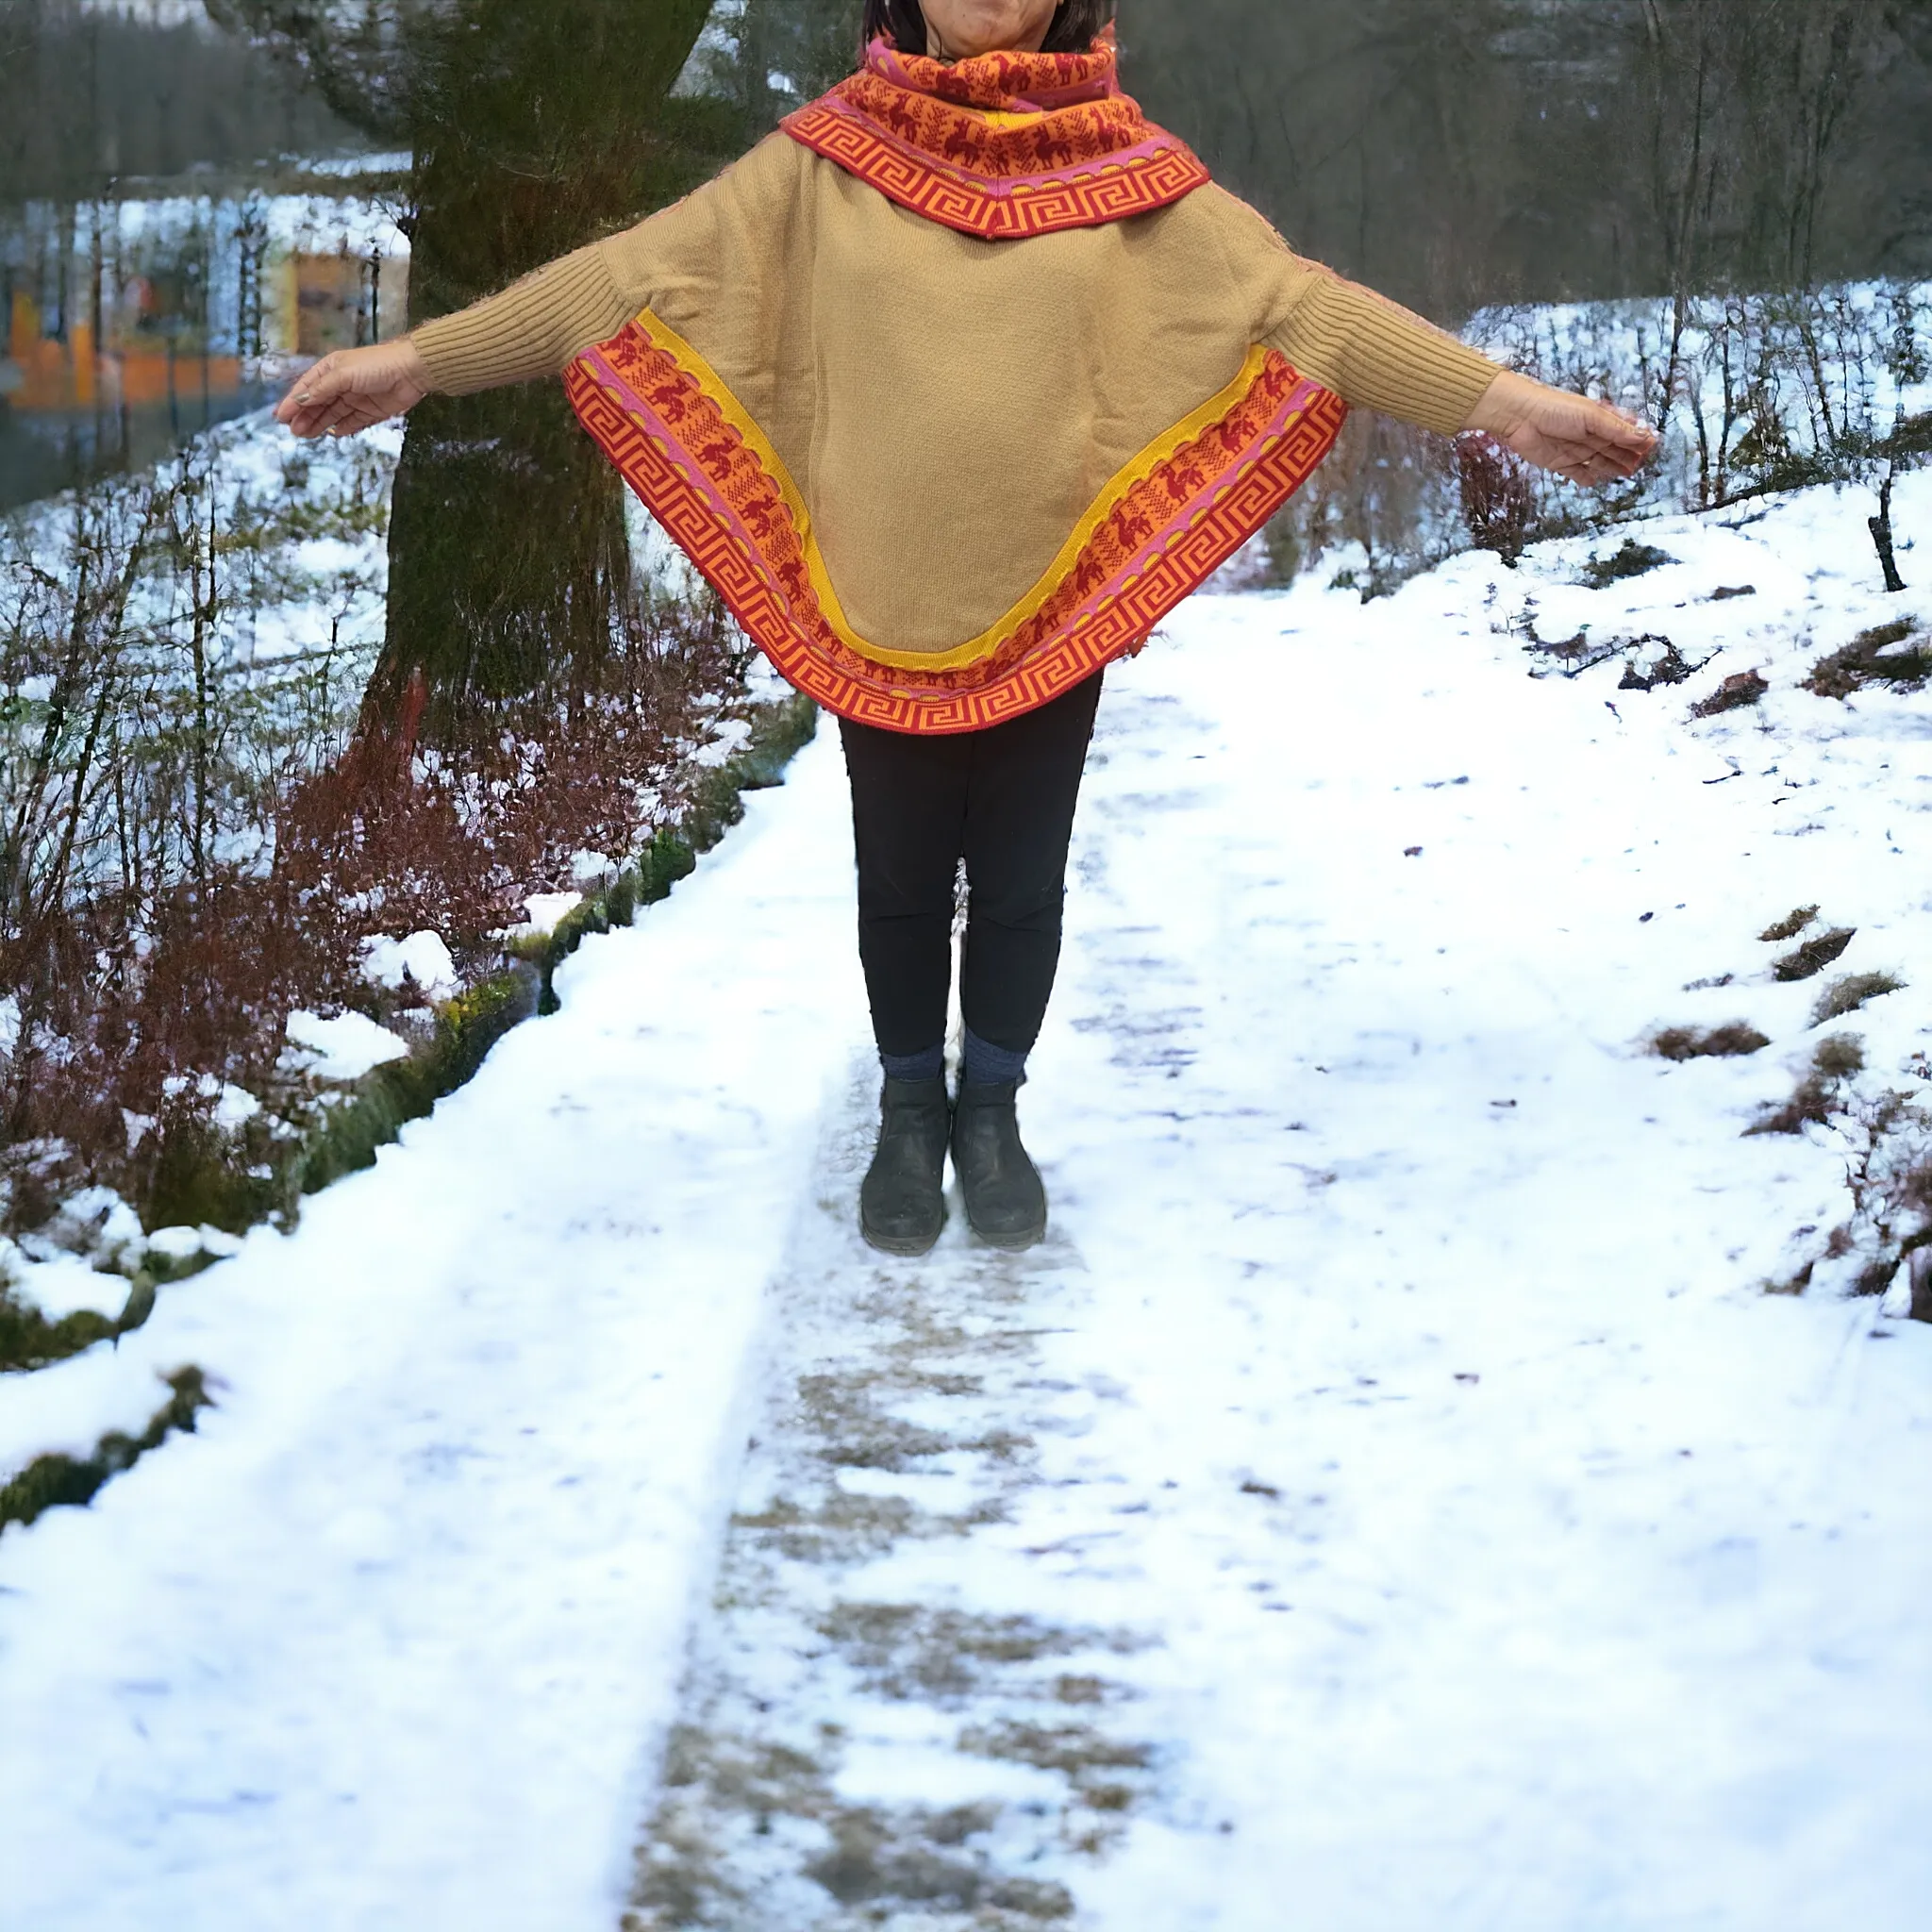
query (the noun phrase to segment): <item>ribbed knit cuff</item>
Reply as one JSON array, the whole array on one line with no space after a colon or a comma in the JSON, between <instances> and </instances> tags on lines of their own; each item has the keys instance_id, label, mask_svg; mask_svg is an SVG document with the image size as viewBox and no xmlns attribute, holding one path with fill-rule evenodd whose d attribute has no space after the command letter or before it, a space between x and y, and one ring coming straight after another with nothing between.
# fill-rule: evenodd
<instances>
[{"instance_id":1,"label":"ribbed knit cuff","mask_svg":"<svg viewBox=\"0 0 1932 1932\"><path fill-rule=\"evenodd\" d=\"M615 333L630 316L629 308L617 289L596 243L551 262L503 291L455 313L429 321L409 332L438 391L457 395L558 374L584 348Z\"/></svg>"},{"instance_id":2,"label":"ribbed knit cuff","mask_svg":"<svg viewBox=\"0 0 1932 1932\"><path fill-rule=\"evenodd\" d=\"M1491 359L1392 302L1330 273L1323 272L1280 335L1284 351L1302 372L1329 386L1352 405L1368 408L1445 435L1458 432L1500 369Z\"/></svg>"}]
</instances>

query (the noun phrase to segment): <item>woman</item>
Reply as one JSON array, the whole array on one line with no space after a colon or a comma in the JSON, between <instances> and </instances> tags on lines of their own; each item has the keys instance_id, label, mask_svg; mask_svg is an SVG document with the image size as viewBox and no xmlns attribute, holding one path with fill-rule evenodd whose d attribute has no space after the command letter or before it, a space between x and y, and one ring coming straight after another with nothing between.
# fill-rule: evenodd
<instances>
[{"instance_id":1,"label":"woman","mask_svg":"<svg viewBox=\"0 0 1932 1932\"><path fill-rule=\"evenodd\" d=\"M876 1248L916 1256L939 1237L949 1143L971 1227L988 1242L1024 1248L1045 1231L1046 1194L1019 1137L1014 1101L1055 976L1070 826L1105 663L1141 645L1157 621L1260 527L1327 451L1349 406L1371 407L1445 434L1474 427L1578 483L1630 475L1655 438L1610 408L1510 374L1394 306L1301 258L1117 88L1109 0L867 0L865 66L687 200L394 343L326 357L276 412L300 436L350 433L421 399L562 373L581 420L783 674L840 716L854 804L861 954L884 1076L878 1145L859 1195L861 1229ZM949 1102L943 1068L955 876L963 858L968 880L961 1081Z\"/></svg>"}]
</instances>

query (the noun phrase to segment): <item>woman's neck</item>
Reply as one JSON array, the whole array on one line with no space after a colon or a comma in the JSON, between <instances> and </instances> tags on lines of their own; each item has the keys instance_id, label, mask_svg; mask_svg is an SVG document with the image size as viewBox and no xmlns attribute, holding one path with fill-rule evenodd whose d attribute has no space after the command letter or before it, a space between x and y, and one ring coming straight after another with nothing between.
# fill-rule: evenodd
<instances>
[{"instance_id":1,"label":"woman's neck","mask_svg":"<svg viewBox=\"0 0 1932 1932\"><path fill-rule=\"evenodd\" d=\"M1008 46L952 46L928 18L925 26L925 57L950 68L960 59L977 59L981 54L1039 54L1041 43L1053 29L1053 16L1050 12L1034 33L1022 33Z\"/></svg>"},{"instance_id":2,"label":"woman's neck","mask_svg":"<svg viewBox=\"0 0 1932 1932\"><path fill-rule=\"evenodd\" d=\"M1045 37L1044 29L1038 37L1010 47L981 48L958 52L947 46L937 30L928 25L927 57L951 66L960 60L1003 52L1028 54L1039 52Z\"/></svg>"}]
</instances>

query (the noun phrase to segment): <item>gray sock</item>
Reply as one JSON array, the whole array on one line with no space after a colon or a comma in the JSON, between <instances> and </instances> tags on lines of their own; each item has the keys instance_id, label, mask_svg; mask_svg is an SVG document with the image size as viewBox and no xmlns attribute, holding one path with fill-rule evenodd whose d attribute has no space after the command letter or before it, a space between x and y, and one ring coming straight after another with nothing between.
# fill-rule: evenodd
<instances>
[{"instance_id":1,"label":"gray sock","mask_svg":"<svg viewBox=\"0 0 1932 1932\"><path fill-rule=\"evenodd\" d=\"M914 1081L941 1077L944 1070L944 1048L942 1041L923 1051L906 1055L891 1055L881 1051L879 1057L884 1074L890 1079Z\"/></svg>"},{"instance_id":2,"label":"gray sock","mask_svg":"<svg viewBox=\"0 0 1932 1932\"><path fill-rule=\"evenodd\" d=\"M987 1041L968 1027L964 1030L962 1070L963 1081L972 1085L1024 1081L1027 1054L1003 1048Z\"/></svg>"}]
</instances>

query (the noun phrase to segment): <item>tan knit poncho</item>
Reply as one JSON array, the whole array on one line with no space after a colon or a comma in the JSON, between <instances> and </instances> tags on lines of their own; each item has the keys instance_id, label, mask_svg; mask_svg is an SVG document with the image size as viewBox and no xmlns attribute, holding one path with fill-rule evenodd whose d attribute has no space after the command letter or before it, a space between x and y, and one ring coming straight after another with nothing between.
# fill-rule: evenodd
<instances>
[{"instance_id":1,"label":"tan knit poncho","mask_svg":"<svg viewBox=\"0 0 1932 1932\"><path fill-rule=\"evenodd\" d=\"M684 201L413 335L438 390L459 392L562 371L583 424L785 676L836 712L908 732L972 730L1033 708L1144 640L1157 622L1263 525L1327 451L1350 405L1363 405L1447 434L1460 427L1497 370L1484 358L1405 311L1295 256L1257 213L1210 183L1197 159L1118 91L1110 39L1083 56L994 55L944 66L874 43L865 68Z\"/></svg>"}]
</instances>

